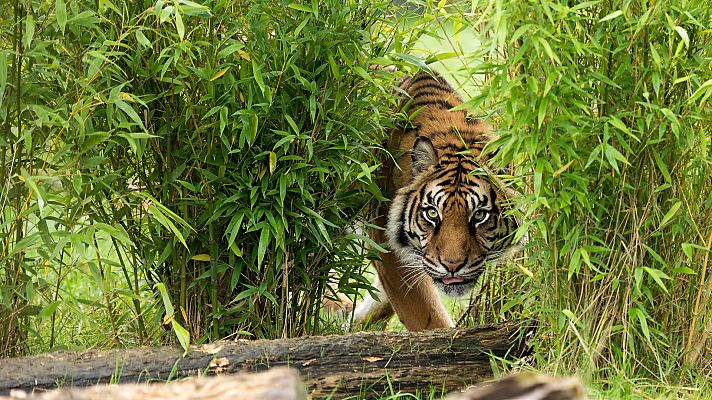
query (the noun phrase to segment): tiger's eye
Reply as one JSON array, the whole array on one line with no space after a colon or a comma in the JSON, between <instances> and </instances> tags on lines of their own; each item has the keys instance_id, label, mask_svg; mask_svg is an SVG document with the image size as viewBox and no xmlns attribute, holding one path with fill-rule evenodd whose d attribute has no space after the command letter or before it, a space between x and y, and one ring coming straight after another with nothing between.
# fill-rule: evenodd
<instances>
[{"instance_id":1,"label":"tiger's eye","mask_svg":"<svg viewBox=\"0 0 712 400\"><path fill-rule=\"evenodd\" d=\"M488 211L479 209L475 211L472 217L472 222L477 223L479 223L485 220L488 215Z\"/></svg>"},{"instance_id":2,"label":"tiger's eye","mask_svg":"<svg viewBox=\"0 0 712 400\"><path fill-rule=\"evenodd\" d=\"M429 207L424 210L424 214L426 218L427 219L433 222L437 221L439 218L439 214L438 210L433 207Z\"/></svg>"}]
</instances>

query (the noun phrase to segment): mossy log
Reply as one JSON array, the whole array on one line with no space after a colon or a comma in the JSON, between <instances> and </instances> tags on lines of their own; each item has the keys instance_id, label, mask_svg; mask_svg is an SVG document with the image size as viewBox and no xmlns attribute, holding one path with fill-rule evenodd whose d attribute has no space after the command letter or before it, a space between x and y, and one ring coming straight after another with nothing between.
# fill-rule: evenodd
<instances>
[{"instance_id":1,"label":"mossy log","mask_svg":"<svg viewBox=\"0 0 712 400\"><path fill-rule=\"evenodd\" d=\"M277 366L291 366L298 370L306 383L308 391L315 399L333 394L339 397L354 394L382 394L392 388L407 392L434 387L449 391L479 382L492 377L489 354L504 358L521 356L526 347L522 338L532 329L519 322L470 328L401 333L363 332L346 335L317 336L275 340L237 341L222 341L195 347L185 355L181 349L171 347L77 352L60 352L30 357L0 360L0 395L7 395L13 388L29 392L70 386L77 387L108 383L134 383L174 379L201 374L231 374L249 371L261 371Z\"/></svg>"}]
</instances>

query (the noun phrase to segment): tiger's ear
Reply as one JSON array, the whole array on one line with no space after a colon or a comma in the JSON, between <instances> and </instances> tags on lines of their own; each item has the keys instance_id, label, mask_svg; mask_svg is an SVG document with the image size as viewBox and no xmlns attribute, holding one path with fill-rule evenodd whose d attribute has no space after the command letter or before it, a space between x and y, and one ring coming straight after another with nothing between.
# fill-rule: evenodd
<instances>
[{"instance_id":1,"label":"tiger's ear","mask_svg":"<svg viewBox=\"0 0 712 400\"><path fill-rule=\"evenodd\" d=\"M412 168L412 172L413 176L417 176L429 167L437 163L438 161L438 155L430 139L422 136L416 138L411 154Z\"/></svg>"}]
</instances>

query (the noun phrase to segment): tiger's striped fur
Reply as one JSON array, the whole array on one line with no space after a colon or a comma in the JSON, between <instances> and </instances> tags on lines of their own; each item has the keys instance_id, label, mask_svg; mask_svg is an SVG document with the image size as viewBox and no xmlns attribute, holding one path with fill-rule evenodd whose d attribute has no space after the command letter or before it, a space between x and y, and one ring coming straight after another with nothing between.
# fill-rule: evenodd
<instances>
[{"instance_id":1,"label":"tiger's striped fur","mask_svg":"<svg viewBox=\"0 0 712 400\"><path fill-rule=\"evenodd\" d=\"M404 81L400 87L410 96L405 105L412 125L394 138L398 141L398 150L406 155L397 160L400 170L394 169L392 186L398 189L392 199L388 214L387 235L391 248L396 251L403 265L411 268L422 269L446 295L460 296L469 292L487 264L502 261L515 246L510 235L518 226L516 219L502 214L502 205L507 196L478 165L480 153L490 139L490 126L482 121L469 118L466 110L450 110L464 103L462 99L442 77L433 73L421 72L414 77Z\"/></svg>"},{"instance_id":2,"label":"tiger's striped fur","mask_svg":"<svg viewBox=\"0 0 712 400\"><path fill-rule=\"evenodd\" d=\"M354 322L358 323L389 318L395 311L408 330L422 330L455 326L452 319L440 300L438 290L452 296L460 296L469 292L488 264L501 261L516 247L509 236L518 226L516 219L503 214L503 204L510 193L494 184L488 175L482 174L478 164L488 161L480 157L482 149L490 139L490 126L482 121L469 118L466 110L450 110L464 103L462 99L440 75L432 72L422 72L404 80L399 86L407 95L403 100L403 109L409 117L409 125L393 132L388 143L389 151L398 157L395 163L385 161L382 188L391 198L390 204L379 211L377 225L387 227L386 231L372 230L369 235L377 243L389 242L392 251L382 255L381 260L374 262L378 275L374 285L379 291L377 298L369 296L354 310ZM348 312L353 304L343 301L342 309Z\"/></svg>"}]
</instances>

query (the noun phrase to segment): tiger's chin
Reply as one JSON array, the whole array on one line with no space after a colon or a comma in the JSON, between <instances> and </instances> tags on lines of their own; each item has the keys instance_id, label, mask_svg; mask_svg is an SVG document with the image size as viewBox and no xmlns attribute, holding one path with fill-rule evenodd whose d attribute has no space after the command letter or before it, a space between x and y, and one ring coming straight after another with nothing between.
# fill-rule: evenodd
<instances>
[{"instance_id":1,"label":"tiger's chin","mask_svg":"<svg viewBox=\"0 0 712 400\"><path fill-rule=\"evenodd\" d=\"M473 278L459 280L459 279L436 277L431 276L432 279L437 289L446 295L452 297L463 297L469 294L477 283L479 276L479 274Z\"/></svg>"}]
</instances>

